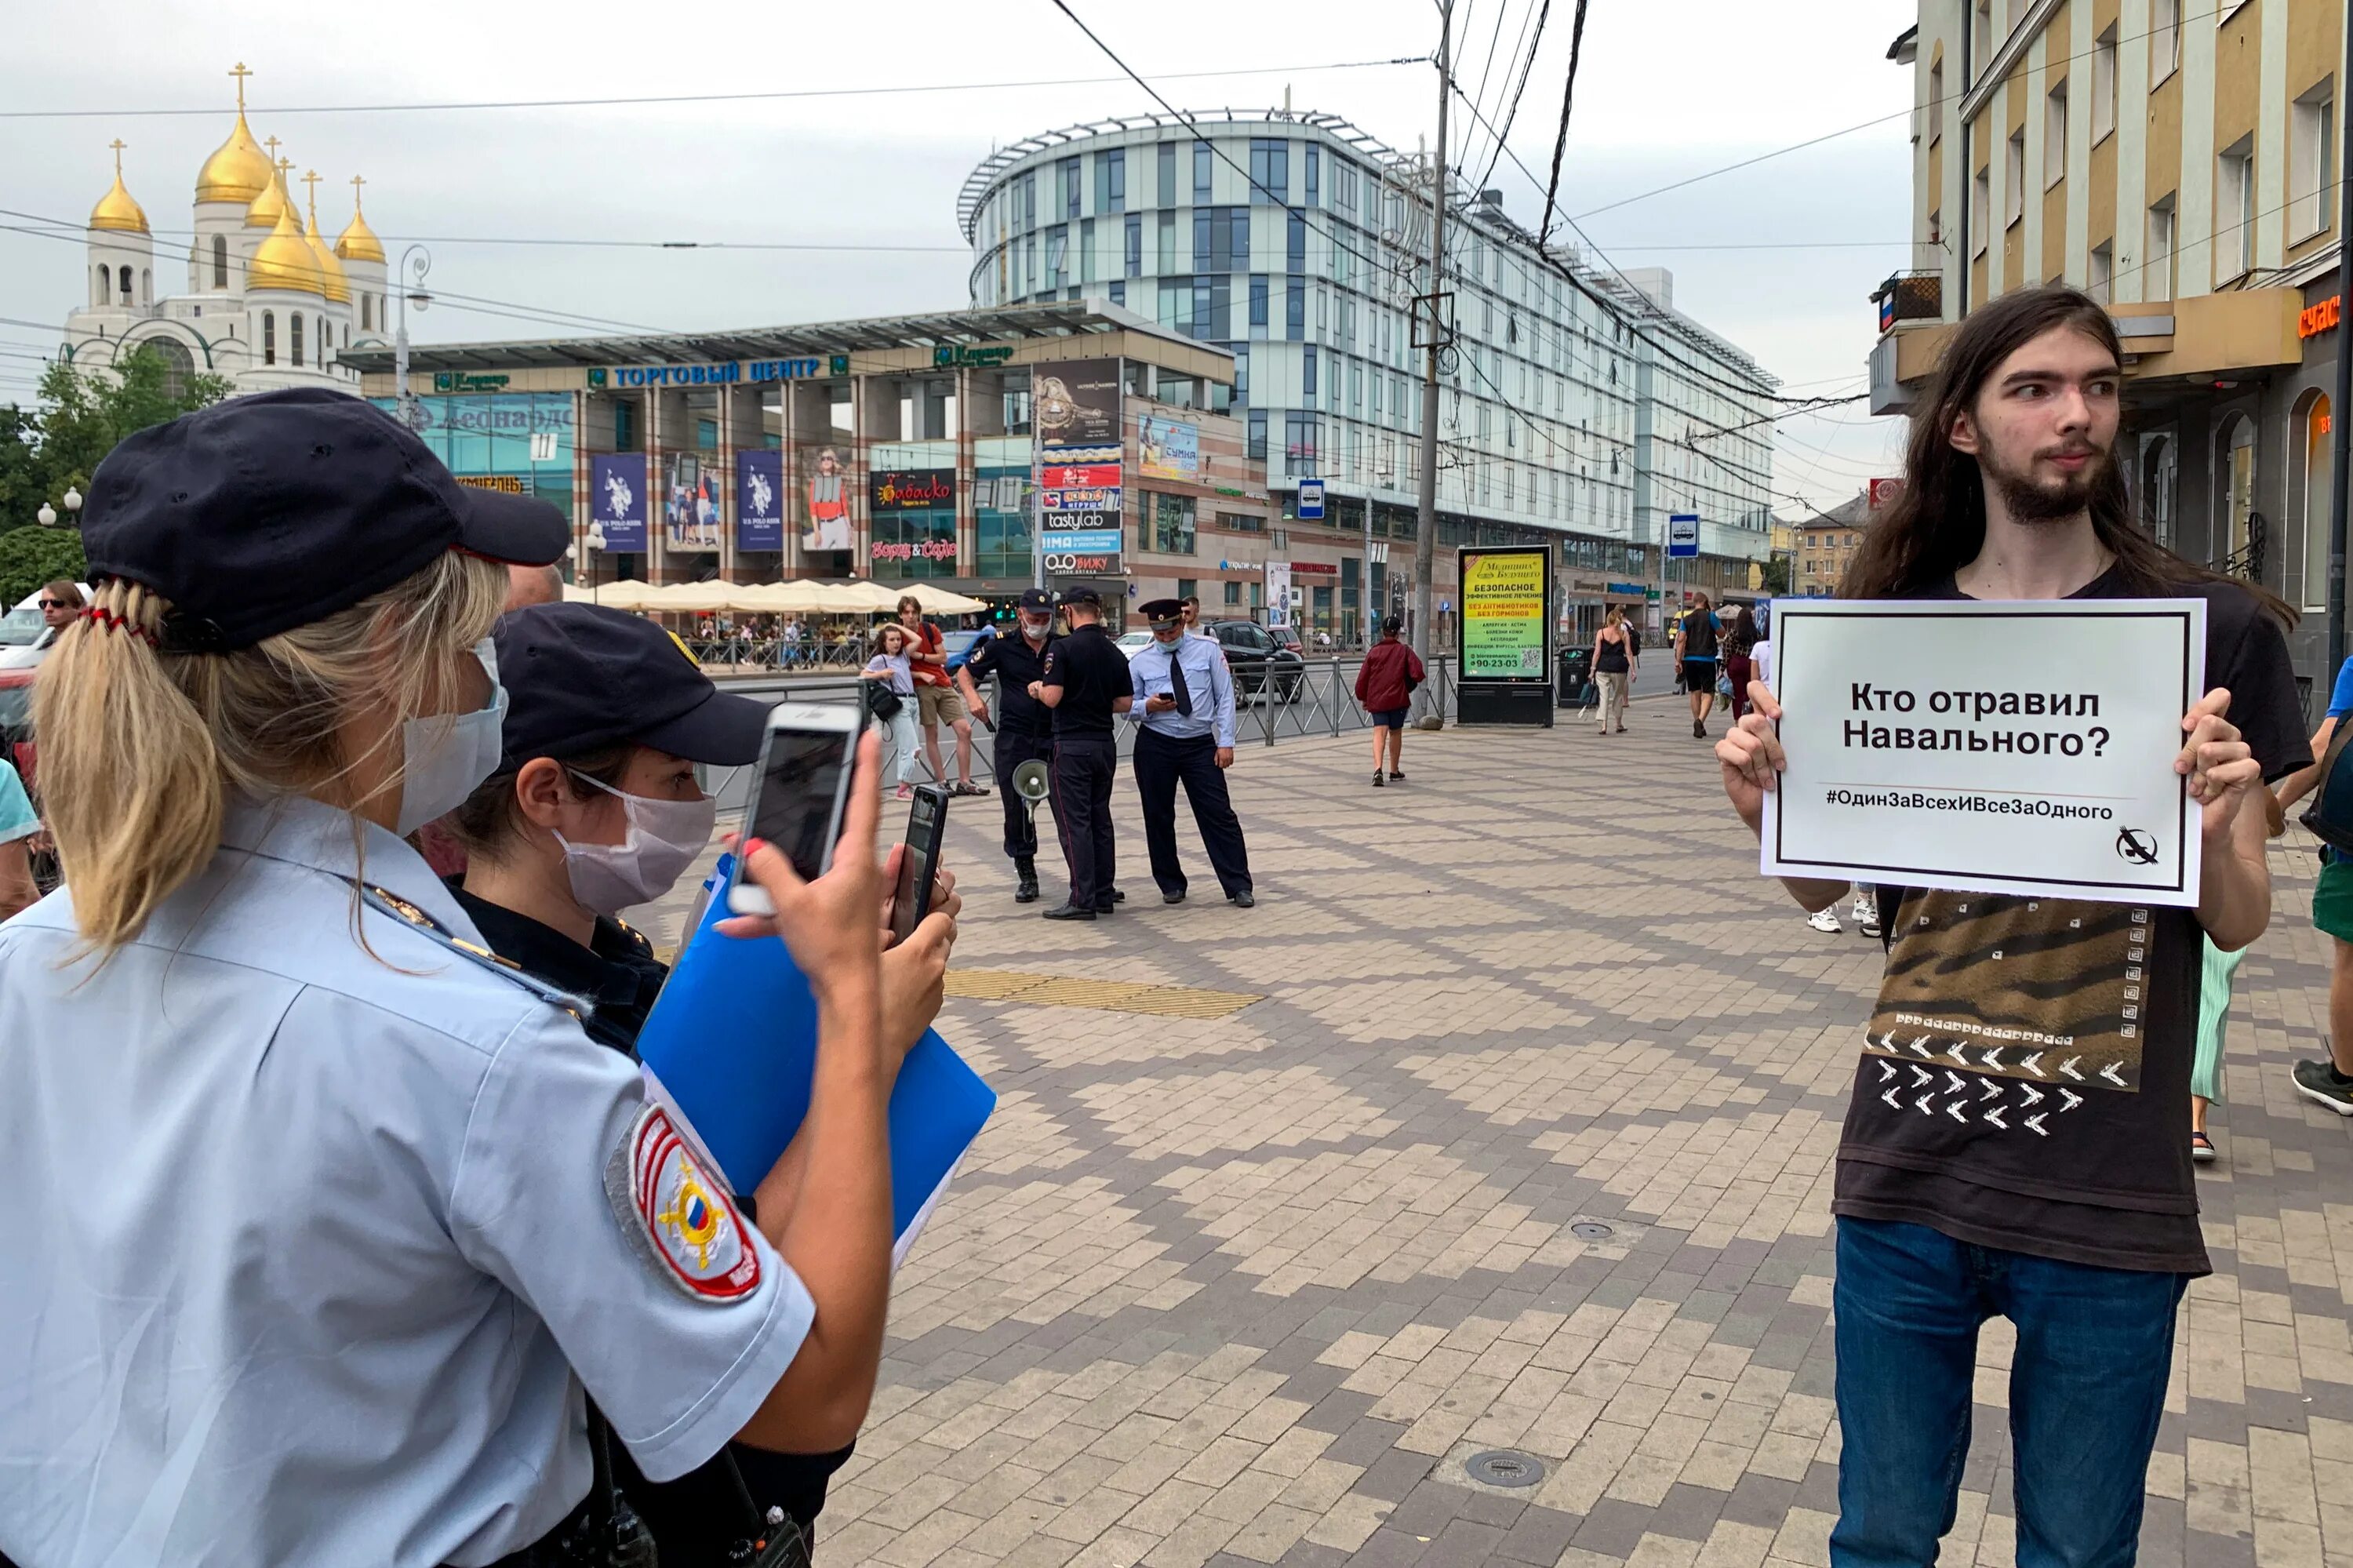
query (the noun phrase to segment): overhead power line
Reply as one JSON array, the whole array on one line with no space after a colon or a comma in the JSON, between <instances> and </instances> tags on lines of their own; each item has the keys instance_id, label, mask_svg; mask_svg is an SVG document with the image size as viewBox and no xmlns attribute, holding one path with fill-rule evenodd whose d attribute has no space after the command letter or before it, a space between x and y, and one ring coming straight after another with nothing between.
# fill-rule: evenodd
<instances>
[{"instance_id":1,"label":"overhead power line","mask_svg":"<svg viewBox=\"0 0 2353 1568\"><path fill-rule=\"evenodd\" d=\"M1493 175L1516 118L1516 114L1536 57L1548 17L1550 0L1543 0L1535 14L1532 37L1527 42L1517 81L1485 168L1474 188L1483 188Z\"/></svg>"},{"instance_id":2,"label":"overhead power line","mask_svg":"<svg viewBox=\"0 0 2353 1568\"><path fill-rule=\"evenodd\" d=\"M1548 242L1552 213L1556 204L1565 148L1572 111L1574 85L1581 56L1581 43L1587 15L1587 0L1577 0L1573 24L1570 57L1565 80L1563 103L1555 142L1543 215L1537 231L1539 247Z\"/></svg>"},{"instance_id":3,"label":"overhead power line","mask_svg":"<svg viewBox=\"0 0 2353 1568\"><path fill-rule=\"evenodd\" d=\"M498 101L459 101L286 106L250 105L247 113L272 117L317 114L424 112L632 107L1024 90L1114 83L1123 77L1101 77L722 92ZM1172 80L1310 73L1427 63L1426 55L1398 58L1271 67L1221 69L1167 73ZM214 116L223 111L216 106L198 108L17 109L0 111L0 119L142 118Z\"/></svg>"}]
</instances>

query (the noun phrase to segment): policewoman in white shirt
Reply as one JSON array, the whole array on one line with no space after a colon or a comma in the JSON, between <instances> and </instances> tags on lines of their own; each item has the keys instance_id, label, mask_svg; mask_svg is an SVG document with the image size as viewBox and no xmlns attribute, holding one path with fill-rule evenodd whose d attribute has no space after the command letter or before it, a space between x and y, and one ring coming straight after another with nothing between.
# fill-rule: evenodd
<instances>
[{"instance_id":1,"label":"policewoman in white shirt","mask_svg":"<svg viewBox=\"0 0 2353 1568\"><path fill-rule=\"evenodd\" d=\"M818 999L819 1040L798 1202L748 1225L622 1054L591 1043L555 991L489 959L470 919L399 835L457 805L499 761L503 703L487 639L514 564L554 561L568 530L552 507L458 484L412 434L358 398L307 389L245 397L129 437L98 469L83 519L96 600L52 652L36 693L45 789L68 886L0 928L0 1551L26 1568L361 1568L615 1562L613 1506L586 1409L590 1399L645 1476L662 1481L704 1463L730 1439L804 1452L849 1442L867 1410L881 1350L891 1238L871 847L806 885L765 845L746 856ZM846 836L871 846L877 810L870 739Z\"/></svg>"}]
</instances>

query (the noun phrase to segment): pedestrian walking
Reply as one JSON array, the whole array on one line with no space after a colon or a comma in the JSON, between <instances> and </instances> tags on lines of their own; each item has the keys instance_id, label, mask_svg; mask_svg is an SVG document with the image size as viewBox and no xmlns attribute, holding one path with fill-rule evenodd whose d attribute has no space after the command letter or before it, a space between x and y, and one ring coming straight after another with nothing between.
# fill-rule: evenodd
<instances>
[{"instance_id":1,"label":"pedestrian walking","mask_svg":"<svg viewBox=\"0 0 2353 1568\"><path fill-rule=\"evenodd\" d=\"M956 673L959 689L976 719L989 724L991 712L976 683L994 677L997 696L993 764L1003 812L1003 849L1017 872L1016 903L1029 903L1039 898L1034 810L1014 789L1013 773L1025 761L1051 762L1053 713L1029 694L1029 686L1042 679L1047 655L1062 640L1052 631L1054 608L1050 594L1033 587L1019 597L1016 626L980 644Z\"/></svg>"},{"instance_id":2,"label":"pedestrian walking","mask_svg":"<svg viewBox=\"0 0 2353 1568\"><path fill-rule=\"evenodd\" d=\"M1735 604L1723 617L1724 628L1721 642L1725 673L1730 686L1729 707L1735 723L1747 711L1747 686L1755 677L1752 652L1759 635L1748 607Z\"/></svg>"},{"instance_id":3,"label":"pedestrian walking","mask_svg":"<svg viewBox=\"0 0 2353 1568\"><path fill-rule=\"evenodd\" d=\"M621 921L622 911L661 899L711 849L716 803L702 792L694 767L741 768L758 760L770 705L718 690L657 626L617 610L553 603L502 616L493 638L507 704L498 769L443 821L467 853L467 870L450 890L493 954L550 986L594 1002L581 1021L588 1038L634 1059L637 1037L670 972L644 935ZM764 1535L766 1510L779 1507L811 1541L832 1473L851 1456L847 1444L823 1453L775 1453L733 1441L703 1466L667 1483L651 1482L624 1449L611 1456L617 1481L667 1561L720 1563ZM934 1014L959 905L951 873L940 872L926 924L881 958L884 1091ZM896 864L886 864L881 887L896 887ZM754 1195L736 1195L749 1214Z\"/></svg>"},{"instance_id":4,"label":"pedestrian walking","mask_svg":"<svg viewBox=\"0 0 2353 1568\"><path fill-rule=\"evenodd\" d=\"M45 797L72 886L0 927L0 1192L74 1194L70 1246L37 1202L0 1208L0 1552L30 1568L613 1562L625 1546L607 1457L617 1446L657 1480L691 1472L734 1439L769 1449L831 1450L856 1436L878 1371L892 1247L871 790L859 791L833 870L807 885L770 849L748 858L797 962L812 979L819 1038L807 1126L780 1178L808 1197L746 1220L633 1063L581 1032L582 1001L490 958L471 919L401 836L462 803L500 761L505 699L490 640L513 564L556 560L570 530L547 503L461 486L406 428L336 390L302 388L243 396L128 436L98 467L81 524L96 598L58 643L35 691Z\"/></svg>"},{"instance_id":5,"label":"pedestrian walking","mask_svg":"<svg viewBox=\"0 0 2353 1568\"><path fill-rule=\"evenodd\" d=\"M1047 653L1042 674L1028 694L1053 713L1052 800L1070 880L1067 902L1043 915L1053 920L1090 920L1111 913L1124 895L1115 887L1115 847L1111 801L1117 766L1112 719L1133 706L1132 684L1125 656L1101 628L1102 601L1096 590L1082 588L1065 593L1061 601L1071 632Z\"/></svg>"},{"instance_id":6,"label":"pedestrian walking","mask_svg":"<svg viewBox=\"0 0 2353 1568\"><path fill-rule=\"evenodd\" d=\"M1635 671L1632 634L1622 606L1610 606L1603 625L1597 633L1592 667L1600 691L1600 734L1624 733L1630 685Z\"/></svg>"},{"instance_id":7,"label":"pedestrian walking","mask_svg":"<svg viewBox=\"0 0 2353 1568\"><path fill-rule=\"evenodd\" d=\"M2353 1117L2353 861L2333 847L2323 843L2319 851L2321 864L2311 905L2314 927L2330 939L2331 969L2327 1032L2323 1056L2295 1063L2290 1080L2297 1093L2341 1116ZM2324 759L2340 725L2353 711L2353 657L2340 665L2323 721L2309 740L2314 758ZM2321 762L2316 760L2281 785L2277 797L2284 811L2321 783Z\"/></svg>"},{"instance_id":8,"label":"pedestrian walking","mask_svg":"<svg viewBox=\"0 0 2353 1568\"><path fill-rule=\"evenodd\" d=\"M1244 838L1231 803L1224 774L1234 761L1235 701L1232 679L1222 651L1210 638L1188 634L1180 601L1163 599L1138 607L1151 627L1153 641L1127 660L1133 713L1142 715L1133 760L1151 869L1166 905L1184 903L1188 885L1178 858L1175 828L1175 798L1181 782L1219 886L1230 902L1245 909L1255 903Z\"/></svg>"},{"instance_id":9,"label":"pedestrian walking","mask_svg":"<svg viewBox=\"0 0 2353 1568\"><path fill-rule=\"evenodd\" d=\"M1704 593L1696 593L1692 605L1679 620L1674 641L1674 651L1689 700L1694 738L1706 737L1705 721L1715 700L1722 625Z\"/></svg>"},{"instance_id":10,"label":"pedestrian walking","mask_svg":"<svg viewBox=\"0 0 2353 1568\"><path fill-rule=\"evenodd\" d=\"M987 789L972 780L972 724L964 702L945 667L944 639L940 630L923 620L920 599L908 594L898 600L899 626L904 630L926 757L934 779L947 782L940 745L939 726L948 724L954 734L957 778L948 787L952 794L965 796L987 794Z\"/></svg>"},{"instance_id":11,"label":"pedestrian walking","mask_svg":"<svg viewBox=\"0 0 2353 1568\"><path fill-rule=\"evenodd\" d=\"M2104 308L2074 290L2038 287L1991 299L1962 320L1914 418L1902 493L1864 538L1841 595L1868 600L2202 598L2209 625L2201 696L2183 717L2176 768L2199 812L2203 873L2195 910L1995 894L1882 888L1891 909L1885 970L1842 1132L1836 1174L1836 1406L1843 1435L1832 1564L1931 1563L1954 1520L1970 1427L1981 1321L1998 1312L2016 1326L2008 1398L2021 1562L2130 1563L2139 1537L2148 1464L2164 1407L2179 1306L2189 1279L2210 1270L2187 1139L2204 938L2223 953L2242 949L2265 928L2271 906L2263 783L2309 763L2284 630L2294 613L2270 595L2170 554L2134 524L2117 457L2123 347ZM1755 707L1716 747L1727 796L1753 832L1783 759L1774 693L1760 684ZM1826 908L1846 891L1837 882L1784 879L1801 907Z\"/></svg>"},{"instance_id":12,"label":"pedestrian walking","mask_svg":"<svg viewBox=\"0 0 2353 1568\"><path fill-rule=\"evenodd\" d=\"M1356 695L1371 717L1374 763L1373 786L1383 787L1387 781L1404 782L1401 765L1402 734L1409 715L1412 692L1427 678L1424 663L1401 636L1402 620L1393 615L1383 619L1380 640L1367 652L1355 684Z\"/></svg>"},{"instance_id":13,"label":"pedestrian walking","mask_svg":"<svg viewBox=\"0 0 2353 1568\"><path fill-rule=\"evenodd\" d=\"M886 623L878 631L876 653L867 662L860 679L875 683L866 694L869 714L891 736L898 781L894 798L911 799L917 753L914 685L906 632L898 623Z\"/></svg>"}]
</instances>

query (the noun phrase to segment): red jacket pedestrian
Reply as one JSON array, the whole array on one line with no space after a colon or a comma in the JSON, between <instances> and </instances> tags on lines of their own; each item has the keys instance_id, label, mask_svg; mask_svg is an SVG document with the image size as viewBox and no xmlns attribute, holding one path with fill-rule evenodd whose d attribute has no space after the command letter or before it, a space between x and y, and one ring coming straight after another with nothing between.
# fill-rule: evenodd
<instances>
[{"instance_id":1,"label":"red jacket pedestrian","mask_svg":"<svg viewBox=\"0 0 2353 1568\"><path fill-rule=\"evenodd\" d=\"M1387 633L1367 652L1355 686L1356 695L1367 711L1377 714L1409 707L1411 688L1427 678L1424 664L1409 645L1393 633Z\"/></svg>"}]
</instances>

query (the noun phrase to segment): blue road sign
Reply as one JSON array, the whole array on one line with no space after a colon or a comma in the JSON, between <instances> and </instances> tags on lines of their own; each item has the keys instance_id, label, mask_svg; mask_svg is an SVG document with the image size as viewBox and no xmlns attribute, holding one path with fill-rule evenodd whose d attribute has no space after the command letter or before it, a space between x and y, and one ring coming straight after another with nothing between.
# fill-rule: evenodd
<instances>
[{"instance_id":1,"label":"blue road sign","mask_svg":"<svg viewBox=\"0 0 2353 1568\"><path fill-rule=\"evenodd\" d=\"M1319 479L1301 479L1297 490L1297 515L1303 520L1321 520L1324 515L1324 482Z\"/></svg>"},{"instance_id":2,"label":"blue road sign","mask_svg":"<svg viewBox=\"0 0 2353 1568\"><path fill-rule=\"evenodd\" d=\"M1669 557L1695 557L1699 552L1699 516L1694 514L1671 514L1668 523L1668 544L1667 554Z\"/></svg>"}]
</instances>

